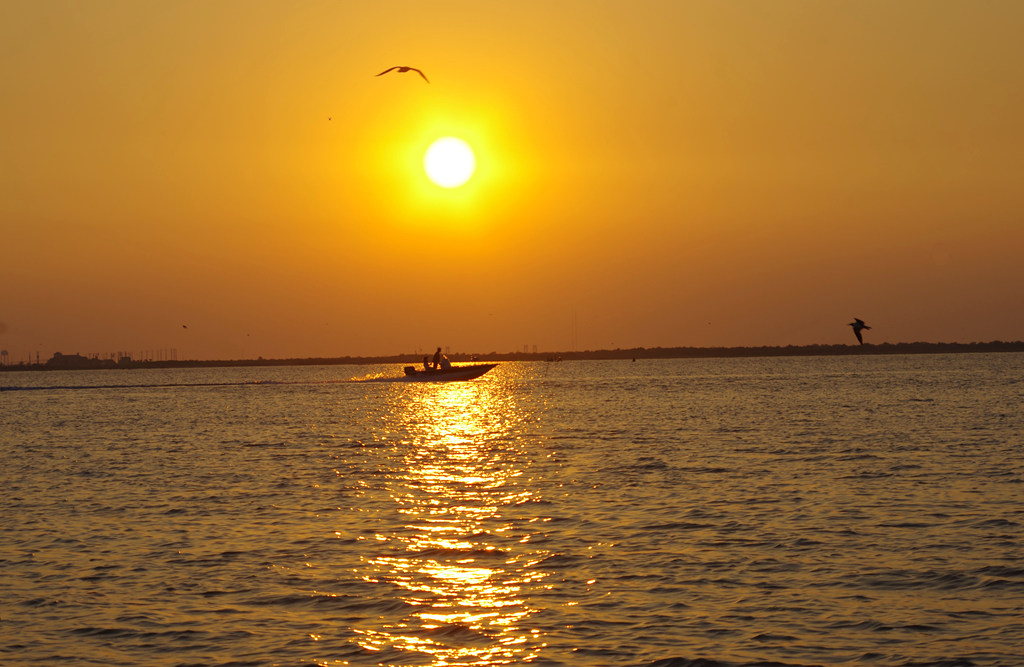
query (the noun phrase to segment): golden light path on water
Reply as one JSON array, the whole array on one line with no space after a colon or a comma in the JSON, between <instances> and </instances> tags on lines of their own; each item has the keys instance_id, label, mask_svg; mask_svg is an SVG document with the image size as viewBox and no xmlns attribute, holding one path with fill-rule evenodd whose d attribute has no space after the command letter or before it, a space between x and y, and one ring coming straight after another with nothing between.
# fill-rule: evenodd
<instances>
[{"instance_id":1,"label":"golden light path on water","mask_svg":"<svg viewBox=\"0 0 1024 667\"><path fill-rule=\"evenodd\" d=\"M547 573L535 568L550 553L531 547L528 524L546 522L550 517L508 511L538 500L525 477L526 460L518 424L527 417L520 412L505 383L480 381L422 385L402 389L396 423L388 425L389 436L399 439L393 455L394 468L388 476L388 497L401 524L373 535L383 553L364 557L363 581L396 588L394 595L404 603L397 615L381 617L379 627L357 628L359 646L372 651L398 651L415 654L429 665L494 665L533 660L543 646L539 631L528 627L528 618L537 611L527 601L525 587L536 593Z\"/></svg>"}]
</instances>

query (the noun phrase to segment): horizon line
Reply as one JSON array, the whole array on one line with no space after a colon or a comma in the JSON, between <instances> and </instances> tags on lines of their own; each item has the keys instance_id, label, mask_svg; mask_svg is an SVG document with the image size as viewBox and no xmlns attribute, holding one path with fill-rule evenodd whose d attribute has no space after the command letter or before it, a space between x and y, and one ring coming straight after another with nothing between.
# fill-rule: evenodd
<instances>
[{"instance_id":1,"label":"horizon line","mask_svg":"<svg viewBox=\"0 0 1024 667\"><path fill-rule=\"evenodd\" d=\"M996 341L955 343L921 341L892 343L779 345L773 346L703 346L641 347L568 351L529 352L525 351L475 353L455 352L448 355L454 362L489 361L541 361L696 358L806 356L830 356L980 352L1011 352L1024 351L1024 341ZM420 361L423 355L417 351L386 355L333 356L241 359L176 359L172 360L130 359L115 360L108 357L56 353L48 361L33 364L22 362L0 366L0 370L69 370L237 366L338 365L413 363Z\"/></svg>"}]
</instances>

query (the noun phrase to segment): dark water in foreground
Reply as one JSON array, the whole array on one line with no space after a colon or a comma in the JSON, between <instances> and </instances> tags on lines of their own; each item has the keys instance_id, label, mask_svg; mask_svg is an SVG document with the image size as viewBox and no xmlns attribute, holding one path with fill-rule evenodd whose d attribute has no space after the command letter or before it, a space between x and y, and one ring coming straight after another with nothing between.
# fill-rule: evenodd
<instances>
[{"instance_id":1,"label":"dark water in foreground","mask_svg":"<svg viewBox=\"0 0 1024 667\"><path fill-rule=\"evenodd\" d=\"M487 665L521 663L594 666L719 664L1024 665L1024 354L586 362L504 364L477 381L451 384L341 383L337 380L401 369L354 366L1 374L0 385L38 388L0 393L0 663L63 665Z\"/></svg>"}]
</instances>

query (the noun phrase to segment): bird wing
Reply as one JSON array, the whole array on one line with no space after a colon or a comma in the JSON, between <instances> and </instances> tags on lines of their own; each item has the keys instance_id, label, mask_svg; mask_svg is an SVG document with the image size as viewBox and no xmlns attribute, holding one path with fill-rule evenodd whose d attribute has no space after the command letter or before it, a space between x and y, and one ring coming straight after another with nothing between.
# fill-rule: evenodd
<instances>
[{"instance_id":1,"label":"bird wing","mask_svg":"<svg viewBox=\"0 0 1024 667\"><path fill-rule=\"evenodd\" d=\"M862 345L863 341L862 335L859 329L854 329L854 334L855 332L856 337Z\"/></svg>"},{"instance_id":2,"label":"bird wing","mask_svg":"<svg viewBox=\"0 0 1024 667\"><path fill-rule=\"evenodd\" d=\"M398 68L398 66L394 66L387 69L376 75L374 76L380 76Z\"/></svg>"},{"instance_id":3,"label":"bird wing","mask_svg":"<svg viewBox=\"0 0 1024 667\"><path fill-rule=\"evenodd\" d=\"M416 72L428 83L430 82L422 71L416 68L408 68Z\"/></svg>"}]
</instances>

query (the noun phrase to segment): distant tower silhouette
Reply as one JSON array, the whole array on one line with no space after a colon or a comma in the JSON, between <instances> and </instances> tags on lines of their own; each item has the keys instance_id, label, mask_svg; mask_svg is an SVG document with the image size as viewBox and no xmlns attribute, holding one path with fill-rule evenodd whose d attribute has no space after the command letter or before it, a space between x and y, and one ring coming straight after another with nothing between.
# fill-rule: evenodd
<instances>
[{"instance_id":1,"label":"distant tower silhouette","mask_svg":"<svg viewBox=\"0 0 1024 667\"><path fill-rule=\"evenodd\" d=\"M0 366L7 366L9 363L9 352L5 349L0 351Z\"/></svg>"}]
</instances>

